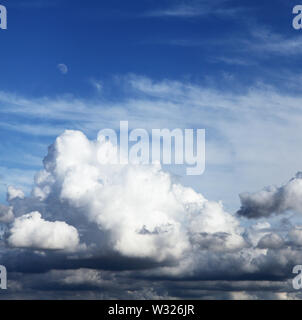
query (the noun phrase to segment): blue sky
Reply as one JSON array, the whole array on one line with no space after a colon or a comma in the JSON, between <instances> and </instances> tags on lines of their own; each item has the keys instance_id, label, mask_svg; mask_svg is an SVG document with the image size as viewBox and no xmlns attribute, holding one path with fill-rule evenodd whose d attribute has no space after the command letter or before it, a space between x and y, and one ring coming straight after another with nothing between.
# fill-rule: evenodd
<instances>
[{"instance_id":1,"label":"blue sky","mask_svg":"<svg viewBox=\"0 0 302 320\"><path fill-rule=\"evenodd\" d=\"M139 299L143 298L270 299L302 298L301 292L292 289L292 267L302 261L302 174L295 174L302 170L302 93L302 32L292 28L294 0L109 0L0 0L8 9L8 30L0 30L0 225L1 229L0 262L7 266L11 278L5 298L120 298ZM109 149L95 140L99 131L105 128L118 129L121 121L128 120L130 128L159 129L189 128L206 130L206 170L202 176L185 176L185 167L164 167L172 176L152 167L107 168L96 161L98 152Z\"/></svg>"},{"instance_id":2,"label":"blue sky","mask_svg":"<svg viewBox=\"0 0 302 320\"><path fill-rule=\"evenodd\" d=\"M34 172L40 168L48 146L63 129L82 129L89 137L94 138L98 130L104 127L118 126L119 121L126 117L135 125L152 128L151 123L155 126L187 126L197 128L206 128L209 157L206 174L202 177L191 179L184 177L184 182L203 192L216 200L222 200L234 210L238 204L238 193L243 190L259 188L265 183L282 183L299 169L299 154L296 149L296 140L300 142L300 136L288 137L287 129L277 128L278 120L281 126L284 119L275 119L276 115L268 105L278 105L281 98L297 99L292 103L299 104L302 42L302 34L292 28L292 11L295 1L189 1L92 1L50 1L9 1L1 0L8 10L8 30L0 32L1 49L0 58L0 87L1 91L0 112L1 155L0 162L2 181L1 198L4 202L6 185L14 184L28 188ZM260 111L247 111L246 118L251 117L255 124L248 123L260 136L246 143L248 150L261 159L245 158L237 145L245 145L239 139L244 126L240 125L237 112L226 106L218 108L228 100L240 101L252 94ZM186 123L181 123L182 113L192 115L194 106L209 93L212 106L202 108L194 117L188 117ZM279 130L279 137L286 146L284 160L274 157L279 145L272 146L271 152L266 149L275 143L272 137ZM176 101L180 112L176 115L167 106ZM68 68L68 74L62 74L56 66L64 63ZM139 114L135 106L140 104L150 112ZM149 117L156 106L161 109L151 122ZM168 85L171 91L163 94L158 87ZM271 121L274 127L270 136L265 129L271 127ZM239 188L228 188L235 180ZM258 124L257 116L268 123ZM216 182L220 180L224 181L220 190ZM234 154L240 154L240 158L233 159ZM233 128L236 133L225 133ZM264 164L270 168L261 171ZM235 101L234 107L242 109ZM295 155L289 157L294 148ZM73 112L78 108L78 114Z\"/></svg>"}]
</instances>

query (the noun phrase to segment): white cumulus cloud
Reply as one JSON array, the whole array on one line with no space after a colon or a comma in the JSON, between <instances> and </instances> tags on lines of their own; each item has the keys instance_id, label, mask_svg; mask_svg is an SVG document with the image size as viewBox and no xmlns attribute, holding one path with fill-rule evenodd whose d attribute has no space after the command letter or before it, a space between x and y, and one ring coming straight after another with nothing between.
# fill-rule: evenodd
<instances>
[{"instance_id":1,"label":"white cumulus cloud","mask_svg":"<svg viewBox=\"0 0 302 320\"><path fill-rule=\"evenodd\" d=\"M32 248L40 249L73 250L79 245L79 235L75 227L69 225L64 222L58 221L52 222L44 220L39 212L34 212L21 216L15 220L11 229L10 230L11 234L8 239L8 243L13 247Z\"/></svg>"},{"instance_id":2,"label":"white cumulus cloud","mask_svg":"<svg viewBox=\"0 0 302 320\"><path fill-rule=\"evenodd\" d=\"M94 141L90 141L81 131L65 131L49 149L48 155L44 160L44 169L36 177L33 192L34 199L44 206L45 214L49 214L56 208L52 218L57 219L57 213L61 214L60 219L67 221L73 218L73 223L84 224L82 235L84 241L91 241L91 232L87 227L88 223L94 224L99 231L92 243L98 248L106 242L108 248L128 257L151 258L157 261L163 261L167 259L179 259L199 246L204 246L211 236L216 243L223 236L223 242L219 249L230 250L244 246L244 241L241 235L241 230L238 220L232 215L224 211L222 204L209 201L192 189L173 182L171 175L163 171L160 165L110 165L104 158L109 160L117 150L115 146L100 137ZM102 162L97 161L102 157Z\"/></svg>"}]
</instances>

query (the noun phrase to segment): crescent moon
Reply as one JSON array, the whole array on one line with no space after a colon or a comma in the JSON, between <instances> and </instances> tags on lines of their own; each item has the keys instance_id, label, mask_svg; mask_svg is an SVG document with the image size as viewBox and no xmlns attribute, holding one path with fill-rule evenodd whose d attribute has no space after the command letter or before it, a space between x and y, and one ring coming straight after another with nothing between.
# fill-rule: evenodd
<instances>
[{"instance_id":1,"label":"crescent moon","mask_svg":"<svg viewBox=\"0 0 302 320\"><path fill-rule=\"evenodd\" d=\"M57 67L59 71L63 74L67 74L68 73L68 69L67 65L63 64L58 64Z\"/></svg>"}]
</instances>

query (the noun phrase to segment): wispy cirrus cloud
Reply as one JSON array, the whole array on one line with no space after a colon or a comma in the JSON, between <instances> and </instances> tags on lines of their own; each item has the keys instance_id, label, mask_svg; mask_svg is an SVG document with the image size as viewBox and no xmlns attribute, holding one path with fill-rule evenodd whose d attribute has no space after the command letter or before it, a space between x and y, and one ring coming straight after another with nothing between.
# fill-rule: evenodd
<instances>
[{"instance_id":1,"label":"wispy cirrus cloud","mask_svg":"<svg viewBox=\"0 0 302 320\"><path fill-rule=\"evenodd\" d=\"M176 6L169 8L158 10L152 11L146 12L146 16L153 17L184 17L182 18L200 16L208 13L208 10L199 6L198 7L187 5L178 5L180 6Z\"/></svg>"},{"instance_id":2,"label":"wispy cirrus cloud","mask_svg":"<svg viewBox=\"0 0 302 320\"><path fill-rule=\"evenodd\" d=\"M210 85L202 85L194 83L169 80L155 81L151 78L133 75L121 78L113 89L121 97L113 100L99 95L89 99L81 99L70 96L64 96L53 98L31 98L0 92L0 114L5 121L0 121L0 129L8 132L10 144L14 144L13 136L25 134L29 137L33 137L49 141L67 129L81 130L90 137L95 136L100 129L107 128L118 129L120 120L128 120L131 128L143 127L148 130L155 128L205 128L209 132L207 142L207 169L204 177L209 185L214 185L215 179L223 180L219 186L211 189L211 196L216 199L223 193L223 197L233 205L238 202L237 196L247 183L251 189L259 189L268 179L274 183L280 183L294 172L301 170L299 160L302 156L300 149L295 148L302 142L302 136L298 134L302 119L300 110L301 98L298 93L294 95L279 92L276 88L257 83L244 93L239 90L235 80L230 80L236 90L219 90ZM235 174L237 178L237 185L233 185L233 190L226 185L233 179ZM276 161L279 157L280 148L284 149L283 161ZM11 163L15 163L15 154L6 155L7 162L11 156ZM263 163L270 164L270 170L263 169ZM113 84L102 83L106 90ZM287 83L292 81L291 76L283 79Z\"/></svg>"},{"instance_id":3,"label":"wispy cirrus cloud","mask_svg":"<svg viewBox=\"0 0 302 320\"><path fill-rule=\"evenodd\" d=\"M40 9L52 7L56 7L59 4L63 2L64 1L50 0L29 0L25 1L21 0L17 0L13 2L15 3L10 3L9 5L10 7L26 9L26 8L30 9Z\"/></svg>"},{"instance_id":4,"label":"wispy cirrus cloud","mask_svg":"<svg viewBox=\"0 0 302 320\"><path fill-rule=\"evenodd\" d=\"M244 49L248 49L264 54L273 54L286 56L297 55L301 54L302 50L302 39L299 35L293 36L288 37L278 33L274 32L267 28L258 28L260 27L251 29L251 34L252 38L243 42L247 45Z\"/></svg>"},{"instance_id":5,"label":"wispy cirrus cloud","mask_svg":"<svg viewBox=\"0 0 302 320\"><path fill-rule=\"evenodd\" d=\"M173 3L173 5L168 5L161 8L155 10L151 10L145 13L145 16L154 17L160 17L183 18L190 18L199 17L211 14L212 15L232 15L237 13L239 9L233 7L229 8L224 6L229 0L217 0L215 1L193 1L181 2Z\"/></svg>"}]
</instances>

